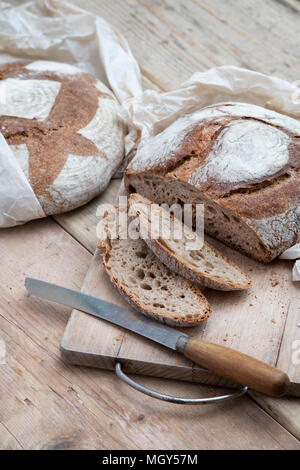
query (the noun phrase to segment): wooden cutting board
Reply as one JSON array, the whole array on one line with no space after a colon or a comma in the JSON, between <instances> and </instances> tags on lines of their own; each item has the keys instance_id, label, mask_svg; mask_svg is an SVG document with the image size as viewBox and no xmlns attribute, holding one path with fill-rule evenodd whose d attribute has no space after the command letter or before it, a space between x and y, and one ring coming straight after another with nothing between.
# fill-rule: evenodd
<instances>
[{"instance_id":1,"label":"wooden cutting board","mask_svg":"<svg viewBox=\"0 0 300 470\"><path fill-rule=\"evenodd\" d=\"M197 327L182 330L193 336L197 336L209 341L228 346L282 369L288 373L292 382L290 394L300 396L300 283L291 282L292 262L277 260L268 265L264 265L248 258L210 238L210 242L244 269L252 277L253 287L250 292L221 292L205 289L204 292L212 306L213 313L208 321ZM180 354L118 327L78 311L74 310L71 315L61 343L61 351L64 358L73 364L112 369L117 361L122 362L125 372L220 385L234 385L226 380L190 362ZM97 250L82 287L83 292L128 308L128 304L124 301L108 279L101 262L101 253Z\"/></svg>"}]
</instances>

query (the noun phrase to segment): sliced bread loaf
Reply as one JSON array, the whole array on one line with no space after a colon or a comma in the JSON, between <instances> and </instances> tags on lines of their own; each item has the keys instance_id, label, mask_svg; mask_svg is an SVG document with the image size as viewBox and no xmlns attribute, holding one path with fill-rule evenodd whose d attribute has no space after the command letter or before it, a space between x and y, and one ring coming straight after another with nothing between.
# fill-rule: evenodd
<instances>
[{"instance_id":1,"label":"sliced bread loaf","mask_svg":"<svg viewBox=\"0 0 300 470\"><path fill-rule=\"evenodd\" d=\"M175 326L193 326L207 319L211 312L210 307L205 297L188 281L177 274L170 271L153 253L142 239L123 238L126 228L120 227L119 208L114 208L107 211L103 218L98 248L105 250L103 261L105 269L112 282L134 309L163 323ZM127 212L125 208L121 208L121 213Z\"/></svg>"},{"instance_id":2,"label":"sliced bread loaf","mask_svg":"<svg viewBox=\"0 0 300 470\"><path fill-rule=\"evenodd\" d=\"M251 281L249 277L235 265L209 244L201 239L198 235L167 211L139 194L136 193L131 195L129 201L131 213L139 218L139 230L143 238L149 247L160 260L164 264L171 270L192 281L213 289L225 291L247 289L251 288Z\"/></svg>"},{"instance_id":3,"label":"sliced bread loaf","mask_svg":"<svg viewBox=\"0 0 300 470\"><path fill-rule=\"evenodd\" d=\"M178 202L194 205L204 204L205 220L205 230L208 234L262 262L269 262L288 248L300 241L300 121L252 104L226 102L212 105L180 118L159 134L150 137L139 146L136 154L126 170L124 178L126 188L129 193L139 193L158 204L165 203L171 205Z\"/></svg>"}]
</instances>

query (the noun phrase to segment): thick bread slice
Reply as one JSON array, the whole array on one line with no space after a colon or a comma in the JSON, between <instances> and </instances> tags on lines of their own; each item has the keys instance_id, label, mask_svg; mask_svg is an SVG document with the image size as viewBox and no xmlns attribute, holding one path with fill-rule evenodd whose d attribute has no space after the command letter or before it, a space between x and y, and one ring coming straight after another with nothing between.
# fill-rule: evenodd
<instances>
[{"instance_id":1,"label":"thick bread slice","mask_svg":"<svg viewBox=\"0 0 300 470\"><path fill-rule=\"evenodd\" d=\"M147 316L166 324L174 326L193 326L207 319L212 311L206 299L189 281L170 271L156 257L141 238L135 239L129 238L125 239L121 237L111 238L118 222L118 208L113 208L104 215L98 248L106 250L103 256L103 263L107 273L113 283L133 308ZM120 211L127 211L123 207ZM124 233L122 227L120 233Z\"/></svg>"},{"instance_id":2,"label":"thick bread slice","mask_svg":"<svg viewBox=\"0 0 300 470\"><path fill-rule=\"evenodd\" d=\"M199 236L171 214L161 207L136 193L130 196L129 202L132 215L138 216L139 220L139 229L142 237L154 253L160 260L164 264L171 270L192 281L213 289L225 291L247 289L251 288L251 281L249 277L235 265L214 248L206 242L201 240Z\"/></svg>"}]
</instances>

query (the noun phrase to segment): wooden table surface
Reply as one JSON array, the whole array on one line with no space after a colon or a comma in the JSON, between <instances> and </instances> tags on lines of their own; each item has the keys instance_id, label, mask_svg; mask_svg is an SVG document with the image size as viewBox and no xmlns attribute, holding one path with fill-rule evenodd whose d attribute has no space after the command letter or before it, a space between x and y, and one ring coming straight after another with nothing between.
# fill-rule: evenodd
<instances>
[{"instance_id":1,"label":"wooden table surface","mask_svg":"<svg viewBox=\"0 0 300 470\"><path fill-rule=\"evenodd\" d=\"M119 181L113 180L106 192L86 206L69 214L32 222L20 227L0 231L0 346L6 345L6 360L0 367L0 449L274 449L300 449L300 400L295 398L274 399L253 393L233 402L216 406L188 407L160 402L138 393L119 381L112 372L71 366L60 360L59 344L71 309L45 303L27 296L24 290L24 276L30 275L79 289L90 263L96 242L96 209L99 203L111 199L118 189ZM300 4L298 0L226 0L126 0L75 0L74 3L104 18L125 35L141 68L145 87L166 90L173 89L194 72L218 65L233 64L272 74L292 81L300 79L299 55L300 21ZM140 382L167 393L194 396L213 394L214 388L140 376Z\"/></svg>"}]
</instances>

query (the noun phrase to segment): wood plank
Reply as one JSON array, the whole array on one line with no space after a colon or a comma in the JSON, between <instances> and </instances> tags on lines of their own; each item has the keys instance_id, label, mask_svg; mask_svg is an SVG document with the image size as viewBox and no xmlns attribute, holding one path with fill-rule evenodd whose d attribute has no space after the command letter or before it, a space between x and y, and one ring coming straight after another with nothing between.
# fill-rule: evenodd
<instances>
[{"instance_id":1,"label":"wood plank","mask_svg":"<svg viewBox=\"0 0 300 470\"><path fill-rule=\"evenodd\" d=\"M28 296L24 288L24 276L28 275L61 283L68 277L68 284L78 290L90 260L90 255L56 224L47 219L30 223L24 226L1 231L0 236L1 277L0 318L1 337L6 343L6 364L1 365L0 384L1 390L0 407L1 421L6 428L24 448L30 449L53 448L120 448L124 445L129 448L134 448L134 444L123 435L121 439L123 444L119 443L118 432L109 434L109 421L99 409L96 416L88 395L84 391L81 400L72 390L72 380L64 378L67 370L60 361L59 344L70 309L45 303ZM106 437L102 444L102 436Z\"/></svg>"},{"instance_id":2,"label":"wood plank","mask_svg":"<svg viewBox=\"0 0 300 470\"><path fill-rule=\"evenodd\" d=\"M300 310L299 291L300 287L296 282L295 286L299 290L295 292L296 296L292 298L289 306L289 310L286 322L284 334L279 353L277 364L279 368L285 365L287 373L294 378L296 382L300 382Z\"/></svg>"},{"instance_id":3,"label":"wood plank","mask_svg":"<svg viewBox=\"0 0 300 470\"><path fill-rule=\"evenodd\" d=\"M286 372L293 378L294 382L299 382L300 376L300 312L299 293L298 296L291 299L285 327L284 334L279 353L277 363L278 368L285 367ZM300 440L300 434L297 425L300 415L300 401L289 397L278 400L256 393L251 392L252 398L280 423L285 426ZM295 284L299 292L299 285Z\"/></svg>"},{"instance_id":4,"label":"wood plank","mask_svg":"<svg viewBox=\"0 0 300 470\"><path fill-rule=\"evenodd\" d=\"M54 219L69 233L86 248L92 253L95 252L97 241L97 226L101 219L100 215L104 208L107 204L111 205L116 203L121 181L120 179L113 179L110 183L109 187L100 195L85 206L68 213L54 216Z\"/></svg>"},{"instance_id":5,"label":"wood plank","mask_svg":"<svg viewBox=\"0 0 300 470\"><path fill-rule=\"evenodd\" d=\"M5 427L1 422L0 424L0 450L22 450L22 447L18 441L11 434Z\"/></svg>"},{"instance_id":6,"label":"wood plank","mask_svg":"<svg viewBox=\"0 0 300 470\"><path fill-rule=\"evenodd\" d=\"M299 73L299 50L297 42L299 23L296 13L292 14L289 9L273 1L268 0L258 9L256 0L249 2L245 0L238 2L200 1L187 0L183 2L176 2L156 0L152 2L142 0L138 2L134 0L96 3L92 0L86 0L85 8L105 18L125 35L141 67L143 74L162 89L169 90L177 87L193 73L218 65L236 65L246 67L292 80L297 80ZM80 0L74 2L80 5Z\"/></svg>"},{"instance_id":7,"label":"wood plank","mask_svg":"<svg viewBox=\"0 0 300 470\"><path fill-rule=\"evenodd\" d=\"M251 391L249 394L264 410L285 428L289 430L297 439L300 439L299 417L300 415L300 402L299 398L289 397L285 397L280 399L276 399Z\"/></svg>"},{"instance_id":8,"label":"wood plank","mask_svg":"<svg viewBox=\"0 0 300 470\"><path fill-rule=\"evenodd\" d=\"M272 35L272 43L270 39L270 32L268 28L268 22L275 21L274 9L271 5L273 13L272 19L267 19L266 15L270 12L270 6L264 15L259 15L263 21L264 29L261 24L257 24L257 16L251 8L246 8L247 2L241 1L237 2L201 1L172 2L171 0L155 0L151 2L144 0L138 0L142 5L172 30L187 42L193 50L206 55L215 61L217 65L231 64L269 73L274 73L278 71L279 75L286 72L287 67L296 67L295 52L284 54L285 62L283 67L282 60L283 56L282 49L282 32L277 29ZM247 23L243 24L243 27L239 27L240 18L244 16L247 10ZM297 27L295 20L291 17L291 23ZM287 36L288 28L291 24L284 29L285 36ZM288 41L292 41L295 46L295 40L289 37ZM251 29L251 25L256 26Z\"/></svg>"},{"instance_id":9,"label":"wood plank","mask_svg":"<svg viewBox=\"0 0 300 470\"><path fill-rule=\"evenodd\" d=\"M293 13L297 12L296 13L300 12L300 8L299 1L297 0L276 0L277 2L282 4L286 7L289 8Z\"/></svg>"},{"instance_id":10,"label":"wood plank","mask_svg":"<svg viewBox=\"0 0 300 470\"><path fill-rule=\"evenodd\" d=\"M46 279L78 289L91 258L90 254L62 229L50 220L42 220L0 232L0 319L1 337L5 340L7 348L6 363L1 365L0 384L0 436L5 438L1 442L3 448L49 449L180 449L299 449L299 443L280 425L246 396L233 403L201 408L178 406L157 401L136 392L120 382L116 376L108 371L68 366L60 360L59 343L70 309L49 303L26 295L24 288L24 276L29 275ZM183 396L213 395L214 390L204 386L144 377L140 379L147 386L159 389L166 393L177 393Z\"/></svg>"},{"instance_id":11,"label":"wood plank","mask_svg":"<svg viewBox=\"0 0 300 470\"><path fill-rule=\"evenodd\" d=\"M108 420L97 408L95 416L93 408L93 403L83 391L76 392L73 382L64 378L63 369L56 358L55 365L43 347L37 345L21 330L1 317L1 326L2 334L9 345L8 350L8 364L2 371L0 381L1 392L6 398L0 401L1 418L10 432L27 449L94 449L123 448L118 441L118 434L110 435ZM124 435L122 439L124 445L129 448L135 447Z\"/></svg>"}]
</instances>

